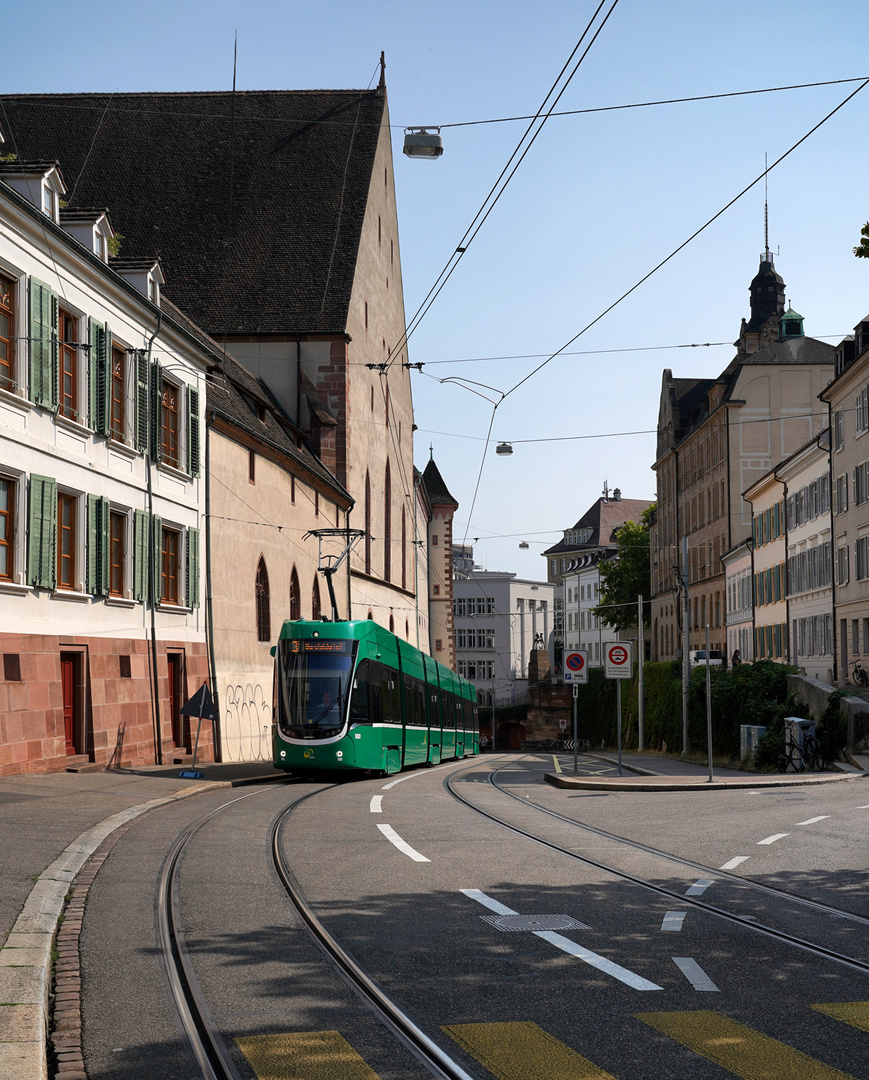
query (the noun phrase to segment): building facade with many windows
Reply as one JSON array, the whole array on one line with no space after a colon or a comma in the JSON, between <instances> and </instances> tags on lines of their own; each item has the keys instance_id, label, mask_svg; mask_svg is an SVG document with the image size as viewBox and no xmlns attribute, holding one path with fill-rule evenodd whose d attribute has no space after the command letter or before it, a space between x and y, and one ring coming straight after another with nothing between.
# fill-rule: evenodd
<instances>
[{"instance_id":1,"label":"building facade with many windows","mask_svg":"<svg viewBox=\"0 0 869 1080\"><path fill-rule=\"evenodd\" d=\"M553 636L553 603L556 589L551 584L520 579L513 573L478 570L453 581L453 608L456 644L457 672L477 684L478 702L485 705L508 704L525 700L528 688L528 663L533 648L543 648L552 659Z\"/></svg>"},{"instance_id":2,"label":"building facade with many windows","mask_svg":"<svg viewBox=\"0 0 869 1080\"><path fill-rule=\"evenodd\" d=\"M105 211L74 215L69 230L62 205L65 188L56 162L12 162L0 165L0 535L0 773L58 770L91 762L120 765L163 762L192 748L189 724L179 711L184 701L207 678L201 544L204 512L202 445L206 374L218 359L186 325L107 263L111 231ZM199 743L202 754L211 755L210 726ZM153 261L151 279L157 283L157 264Z\"/></svg>"}]
</instances>

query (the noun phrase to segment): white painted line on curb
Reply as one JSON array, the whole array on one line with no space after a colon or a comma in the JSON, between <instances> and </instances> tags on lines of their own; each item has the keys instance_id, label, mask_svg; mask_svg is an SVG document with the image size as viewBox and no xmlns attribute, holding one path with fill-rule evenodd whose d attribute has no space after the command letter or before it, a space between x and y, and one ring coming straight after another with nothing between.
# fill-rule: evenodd
<instances>
[{"instance_id":1,"label":"white painted line on curb","mask_svg":"<svg viewBox=\"0 0 869 1080\"><path fill-rule=\"evenodd\" d=\"M383 795L372 796L370 803L370 813L382 813L382 803Z\"/></svg>"},{"instance_id":2,"label":"white painted line on curb","mask_svg":"<svg viewBox=\"0 0 869 1080\"><path fill-rule=\"evenodd\" d=\"M831 815L821 815L796 823L798 825L810 825L826 819Z\"/></svg>"},{"instance_id":3,"label":"white painted line on curb","mask_svg":"<svg viewBox=\"0 0 869 1080\"><path fill-rule=\"evenodd\" d=\"M415 861L420 862L430 862L430 860L415 850L408 844L387 824L380 824L376 826L390 842L399 850Z\"/></svg>"},{"instance_id":4,"label":"white painted line on curb","mask_svg":"<svg viewBox=\"0 0 869 1080\"><path fill-rule=\"evenodd\" d=\"M737 856L728 861L719 868L721 870L730 870L734 869L742 863L750 858L749 856Z\"/></svg>"},{"instance_id":5,"label":"white painted line on curb","mask_svg":"<svg viewBox=\"0 0 869 1080\"><path fill-rule=\"evenodd\" d=\"M383 786L381 790L388 790L400 783L413 778L429 775L433 772L456 765L463 759L457 759L446 764L429 769L415 772L407 773L388 783Z\"/></svg>"},{"instance_id":6,"label":"white painted line on curb","mask_svg":"<svg viewBox=\"0 0 869 1080\"><path fill-rule=\"evenodd\" d=\"M642 991L663 989L663 988L607 959L552 931L529 931L536 936L546 941L562 951L577 958L633 988ZM462 893L492 911L504 915L515 915L520 914L488 896L480 890L472 889L461 889Z\"/></svg>"},{"instance_id":7,"label":"white painted line on curb","mask_svg":"<svg viewBox=\"0 0 869 1080\"><path fill-rule=\"evenodd\" d=\"M667 932L677 932L681 931L684 920L687 913L683 911L667 911L662 921L661 930Z\"/></svg>"},{"instance_id":8,"label":"white painted line on curb","mask_svg":"<svg viewBox=\"0 0 869 1080\"><path fill-rule=\"evenodd\" d=\"M789 833L783 833L779 834L775 834L762 840L758 842L758 846L763 845L770 845L779 840L786 837Z\"/></svg>"},{"instance_id":9,"label":"white painted line on curb","mask_svg":"<svg viewBox=\"0 0 869 1080\"><path fill-rule=\"evenodd\" d=\"M686 892L685 896L697 896L701 895L714 883L714 879L698 879Z\"/></svg>"},{"instance_id":10,"label":"white painted line on curb","mask_svg":"<svg viewBox=\"0 0 869 1080\"><path fill-rule=\"evenodd\" d=\"M680 969L695 990L716 992L720 990L692 958L673 957L673 961Z\"/></svg>"}]
</instances>

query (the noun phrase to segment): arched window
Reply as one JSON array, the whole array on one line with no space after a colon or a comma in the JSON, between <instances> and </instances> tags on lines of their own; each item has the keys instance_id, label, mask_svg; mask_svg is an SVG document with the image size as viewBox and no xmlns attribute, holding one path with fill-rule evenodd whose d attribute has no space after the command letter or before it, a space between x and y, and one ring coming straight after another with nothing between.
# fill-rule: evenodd
<instances>
[{"instance_id":1,"label":"arched window","mask_svg":"<svg viewBox=\"0 0 869 1080\"><path fill-rule=\"evenodd\" d=\"M384 580L391 581L391 474L389 462L387 460L384 483Z\"/></svg>"},{"instance_id":2,"label":"arched window","mask_svg":"<svg viewBox=\"0 0 869 1080\"><path fill-rule=\"evenodd\" d=\"M402 589L406 589L406 549L407 545L406 530L406 513L404 507L402 507L401 522L401 548L400 552L401 564L401 585Z\"/></svg>"},{"instance_id":3,"label":"arched window","mask_svg":"<svg viewBox=\"0 0 869 1080\"><path fill-rule=\"evenodd\" d=\"M319 621L321 617L321 606L319 580L315 573L313 584L312 593L312 620Z\"/></svg>"},{"instance_id":4,"label":"arched window","mask_svg":"<svg viewBox=\"0 0 869 1080\"><path fill-rule=\"evenodd\" d=\"M291 575L290 592L290 620L297 620L301 618L301 596L298 575L295 566L293 566Z\"/></svg>"},{"instance_id":5,"label":"arched window","mask_svg":"<svg viewBox=\"0 0 869 1080\"><path fill-rule=\"evenodd\" d=\"M364 545L365 543L364 552L365 572L371 574L371 493L370 478L367 470L366 472L364 502L364 526L365 532Z\"/></svg>"},{"instance_id":6,"label":"arched window","mask_svg":"<svg viewBox=\"0 0 869 1080\"><path fill-rule=\"evenodd\" d=\"M406 640L410 641L409 640L409 622L410 621L406 620L405 627Z\"/></svg>"},{"instance_id":7,"label":"arched window","mask_svg":"<svg viewBox=\"0 0 869 1080\"><path fill-rule=\"evenodd\" d=\"M390 633L394 633L394 618L392 613L390 613L389 624L389 629Z\"/></svg>"},{"instance_id":8,"label":"arched window","mask_svg":"<svg viewBox=\"0 0 869 1080\"><path fill-rule=\"evenodd\" d=\"M270 599L268 575L264 558L260 557L256 573L255 596L257 634L258 641L267 642L271 640L270 621Z\"/></svg>"}]
</instances>

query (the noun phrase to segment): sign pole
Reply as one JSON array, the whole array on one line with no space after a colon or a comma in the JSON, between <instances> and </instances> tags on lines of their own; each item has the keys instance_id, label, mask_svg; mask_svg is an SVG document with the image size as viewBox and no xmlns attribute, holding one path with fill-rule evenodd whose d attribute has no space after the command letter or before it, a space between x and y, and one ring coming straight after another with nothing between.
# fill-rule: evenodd
<instances>
[{"instance_id":1,"label":"sign pole","mask_svg":"<svg viewBox=\"0 0 869 1080\"><path fill-rule=\"evenodd\" d=\"M640 752L644 752L644 658L645 654L643 622L643 596L638 594L638 748Z\"/></svg>"},{"instance_id":2,"label":"sign pole","mask_svg":"<svg viewBox=\"0 0 869 1080\"><path fill-rule=\"evenodd\" d=\"M710 641L709 643L710 631L708 622L706 625L706 687L707 709L707 730L709 782L713 782L712 735L711 683L710 658Z\"/></svg>"},{"instance_id":3,"label":"sign pole","mask_svg":"<svg viewBox=\"0 0 869 1080\"><path fill-rule=\"evenodd\" d=\"M573 729L574 751L574 773L578 775L578 737L577 718L578 696L578 684L574 684L572 692L573 702Z\"/></svg>"}]
</instances>

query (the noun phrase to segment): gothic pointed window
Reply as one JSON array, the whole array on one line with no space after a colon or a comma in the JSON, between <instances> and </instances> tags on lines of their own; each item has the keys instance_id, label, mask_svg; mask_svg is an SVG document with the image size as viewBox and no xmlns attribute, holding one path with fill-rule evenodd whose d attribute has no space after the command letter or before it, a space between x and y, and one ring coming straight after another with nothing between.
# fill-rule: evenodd
<instances>
[{"instance_id":1,"label":"gothic pointed window","mask_svg":"<svg viewBox=\"0 0 869 1080\"><path fill-rule=\"evenodd\" d=\"M366 470L364 502L364 526L365 532L364 545L365 543L364 552L365 572L370 574L371 570L371 494L370 477Z\"/></svg>"},{"instance_id":2,"label":"gothic pointed window","mask_svg":"<svg viewBox=\"0 0 869 1080\"><path fill-rule=\"evenodd\" d=\"M290 592L290 607L289 612L291 620L297 620L301 618L301 596L298 575L295 566L293 566L291 575Z\"/></svg>"},{"instance_id":3,"label":"gothic pointed window","mask_svg":"<svg viewBox=\"0 0 869 1080\"><path fill-rule=\"evenodd\" d=\"M255 593L256 621L257 629L257 640L261 642L267 642L271 640L270 621L270 598L268 574L264 558L260 557L256 574Z\"/></svg>"},{"instance_id":4,"label":"gothic pointed window","mask_svg":"<svg viewBox=\"0 0 869 1080\"><path fill-rule=\"evenodd\" d=\"M384 580L391 581L391 474L389 462L387 462L386 467L384 485Z\"/></svg>"},{"instance_id":5,"label":"gothic pointed window","mask_svg":"<svg viewBox=\"0 0 869 1080\"><path fill-rule=\"evenodd\" d=\"M319 621L321 617L321 604L319 580L315 573L313 584L312 593L312 620Z\"/></svg>"}]
</instances>

